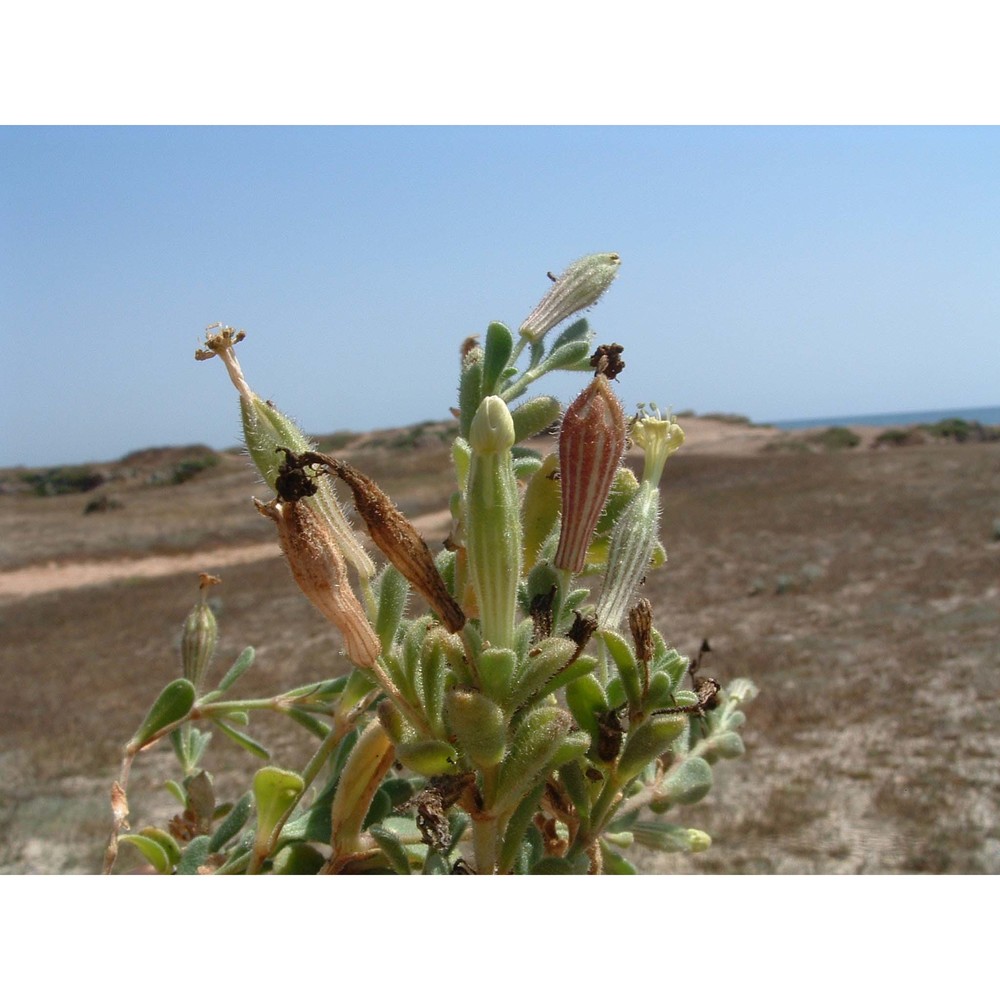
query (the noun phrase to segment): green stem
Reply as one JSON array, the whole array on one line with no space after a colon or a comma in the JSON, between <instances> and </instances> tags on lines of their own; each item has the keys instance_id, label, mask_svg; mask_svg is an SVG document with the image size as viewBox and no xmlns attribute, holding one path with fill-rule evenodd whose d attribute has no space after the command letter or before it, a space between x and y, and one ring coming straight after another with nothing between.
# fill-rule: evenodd
<instances>
[{"instance_id":1,"label":"green stem","mask_svg":"<svg viewBox=\"0 0 1000 1000\"><path fill-rule=\"evenodd\" d=\"M479 874L496 874L499 829L497 817L490 815L483 818L473 820L473 844L476 869Z\"/></svg>"},{"instance_id":2,"label":"green stem","mask_svg":"<svg viewBox=\"0 0 1000 1000\"><path fill-rule=\"evenodd\" d=\"M213 873L217 875L242 874L246 873L252 852L246 851L232 857Z\"/></svg>"},{"instance_id":3,"label":"green stem","mask_svg":"<svg viewBox=\"0 0 1000 1000\"><path fill-rule=\"evenodd\" d=\"M530 343L529 339L521 335L508 362L507 368L515 366L521 354L526 346Z\"/></svg>"},{"instance_id":4,"label":"green stem","mask_svg":"<svg viewBox=\"0 0 1000 1000\"><path fill-rule=\"evenodd\" d=\"M532 383L546 373L546 370L542 368L530 369L522 374L520 378L501 392L499 395L504 401L508 403L520 396L527 388Z\"/></svg>"},{"instance_id":5,"label":"green stem","mask_svg":"<svg viewBox=\"0 0 1000 1000\"><path fill-rule=\"evenodd\" d=\"M260 709L264 710L281 711L286 707L281 696L274 698L250 699L225 702L217 702L205 705L196 704L190 714L190 719L207 719L237 711L251 711Z\"/></svg>"},{"instance_id":6,"label":"green stem","mask_svg":"<svg viewBox=\"0 0 1000 1000\"><path fill-rule=\"evenodd\" d=\"M495 874L497 867L500 829L499 818L492 812L496 797L496 789L499 767L495 766L482 769L482 791L484 807L480 817L472 817L473 833L473 845L476 869L479 874Z\"/></svg>"},{"instance_id":7,"label":"green stem","mask_svg":"<svg viewBox=\"0 0 1000 1000\"><path fill-rule=\"evenodd\" d=\"M604 786L592 808L589 821L582 825L568 853L568 857L575 857L586 852L597 839L617 809L620 785L615 774L608 776Z\"/></svg>"}]
</instances>

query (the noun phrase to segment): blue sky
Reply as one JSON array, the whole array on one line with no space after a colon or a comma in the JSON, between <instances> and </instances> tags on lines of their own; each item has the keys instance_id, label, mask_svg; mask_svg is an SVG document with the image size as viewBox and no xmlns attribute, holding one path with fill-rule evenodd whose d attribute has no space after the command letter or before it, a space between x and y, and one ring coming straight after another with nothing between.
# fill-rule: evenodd
<instances>
[{"instance_id":1,"label":"blue sky","mask_svg":"<svg viewBox=\"0 0 1000 1000\"><path fill-rule=\"evenodd\" d=\"M545 276L586 253L617 250L624 260L615 286L588 317L601 338L626 345L620 393L627 406L648 399L676 409L741 412L757 420L1000 405L1000 129L955 127L642 127L0 128L0 466L52 464L114 458L141 446L201 442L223 447L237 442L237 402L220 364L192 360L204 326L219 320L248 330L239 354L250 384L314 433L391 426L446 416L457 384L457 344L495 319L516 327L549 285ZM549 385L566 400L579 384L568 375Z\"/></svg>"}]
</instances>

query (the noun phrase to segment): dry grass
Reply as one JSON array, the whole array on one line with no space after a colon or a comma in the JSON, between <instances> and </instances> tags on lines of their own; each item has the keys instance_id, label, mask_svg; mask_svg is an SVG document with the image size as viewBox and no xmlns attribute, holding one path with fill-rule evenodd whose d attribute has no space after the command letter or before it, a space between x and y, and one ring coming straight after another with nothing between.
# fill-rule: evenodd
<instances>
[{"instance_id":1,"label":"dry grass","mask_svg":"<svg viewBox=\"0 0 1000 1000\"><path fill-rule=\"evenodd\" d=\"M736 872L1000 872L1000 548L991 529L1000 512L1000 443L985 443L824 453L761 452L743 456L681 453L667 465L664 534L670 561L647 585L659 626L683 651L694 651L704 635L713 643L705 669L720 680L749 675L763 692L748 710L747 757L716 767L716 787L705 802L679 812L675 820L710 830L713 850L693 857L641 855L643 865L665 871ZM178 628L194 597L195 580L187 575L121 582L0 603L4 697L0 704L0 871L94 871L98 866L108 823L106 795L122 745L157 692L176 672ZM247 503L256 487L244 459L225 455L221 464L178 486L114 489L123 509L83 517L84 497L0 496L2 568L47 560L198 549L270 538L269 527ZM275 558L228 568L220 589L221 669L248 643L258 647L258 663L242 682L249 694L339 671L338 644ZM442 507L449 490L447 449L425 440L419 448L358 449L350 460L381 481L411 515ZM132 806L140 818L164 820L173 802L158 787L170 761L159 747L133 771ZM254 727L275 751L276 763L298 766L308 744L272 719ZM208 764L233 792L254 766L216 737Z\"/></svg>"}]
</instances>

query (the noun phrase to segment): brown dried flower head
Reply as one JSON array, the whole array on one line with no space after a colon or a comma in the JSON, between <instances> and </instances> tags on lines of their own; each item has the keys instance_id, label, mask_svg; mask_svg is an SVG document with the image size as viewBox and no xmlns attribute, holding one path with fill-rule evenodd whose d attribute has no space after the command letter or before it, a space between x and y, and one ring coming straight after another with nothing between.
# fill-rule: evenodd
<instances>
[{"instance_id":1,"label":"brown dried flower head","mask_svg":"<svg viewBox=\"0 0 1000 1000\"><path fill-rule=\"evenodd\" d=\"M276 523L279 541L293 575L300 588L313 604L343 635L347 657L357 666L368 668L374 666L381 652L381 644L349 584L346 563L324 520L314 509L304 502L274 500L266 504L255 500L258 510Z\"/></svg>"}]
</instances>

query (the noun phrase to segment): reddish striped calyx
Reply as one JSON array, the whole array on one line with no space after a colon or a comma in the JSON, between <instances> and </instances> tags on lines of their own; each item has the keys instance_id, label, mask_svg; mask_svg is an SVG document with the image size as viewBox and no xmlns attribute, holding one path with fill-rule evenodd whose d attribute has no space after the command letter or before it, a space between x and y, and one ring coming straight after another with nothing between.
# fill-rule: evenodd
<instances>
[{"instance_id":1,"label":"reddish striped calyx","mask_svg":"<svg viewBox=\"0 0 1000 1000\"><path fill-rule=\"evenodd\" d=\"M559 542L554 562L556 567L577 574L585 568L587 551L597 522L607 500L616 471L619 466L627 438L626 422L621 405L604 374L598 373L567 410L562 422L559 444L560 478L562 501L562 518Z\"/></svg>"}]
</instances>

